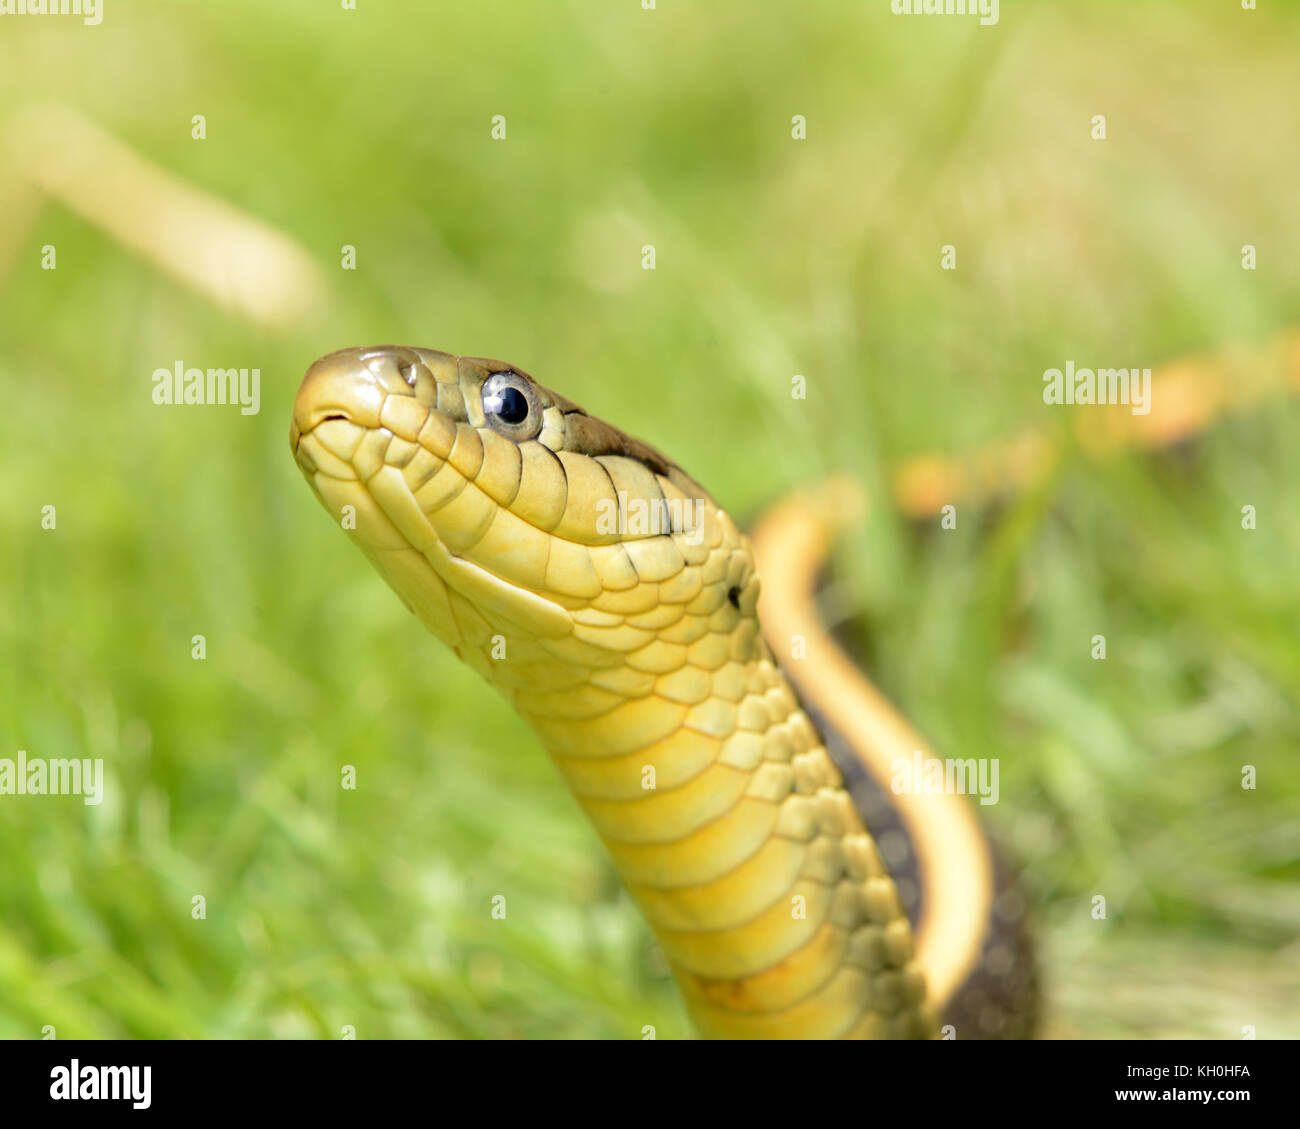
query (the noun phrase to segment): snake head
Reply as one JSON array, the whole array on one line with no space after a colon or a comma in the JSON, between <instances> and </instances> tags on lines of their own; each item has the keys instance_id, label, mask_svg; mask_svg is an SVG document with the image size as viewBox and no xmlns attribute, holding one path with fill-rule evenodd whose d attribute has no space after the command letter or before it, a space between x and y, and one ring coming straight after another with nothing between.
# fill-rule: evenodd
<instances>
[{"instance_id":1,"label":"snake head","mask_svg":"<svg viewBox=\"0 0 1300 1129\"><path fill-rule=\"evenodd\" d=\"M397 345L332 352L311 365L297 396L289 438L296 460L322 501L424 624L474 666L474 656L498 636L533 643L580 634L611 646L628 611L648 612L668 599L688 600L709 588L708 603L752 616L758 592L751 559L737 528L699 485L657 450L593 416L507 362Z\"/></svg>"}]
</instances>

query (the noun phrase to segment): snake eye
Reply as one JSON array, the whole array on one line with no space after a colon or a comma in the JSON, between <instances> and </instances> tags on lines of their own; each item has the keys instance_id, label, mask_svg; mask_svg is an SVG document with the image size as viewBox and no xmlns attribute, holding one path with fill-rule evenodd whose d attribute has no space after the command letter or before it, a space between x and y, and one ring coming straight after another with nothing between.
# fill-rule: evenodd
<instances>
[{"instance_id":1,"label":"snake eye","mask_svg":"<svg viewBox=\"0 0 1300 1129\"><path fill-rule=\"evenodd\" d=\"M518 439L531 438L537 434L541 425L541 412L532 389L524 378L513 372L504 371L491 374L482 387L482 405L486 421L497 430L510 437Z\"/></svg>"}]
</instances>

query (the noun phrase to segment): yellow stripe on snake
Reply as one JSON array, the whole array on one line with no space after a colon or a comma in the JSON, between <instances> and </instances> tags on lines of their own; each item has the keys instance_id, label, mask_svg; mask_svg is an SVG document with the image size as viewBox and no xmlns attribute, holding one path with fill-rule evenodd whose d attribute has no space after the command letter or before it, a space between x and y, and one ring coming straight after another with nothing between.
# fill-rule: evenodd
<instances>
[{"instance_id":1,"label":"yellow stripe on snake","mask_svg":"<svg viewBox=\"0 0 1300 1129\"><path fill-rule=\"evenodd\" d=\"M1035 977L1020 921L1023 906L961 796L891 794L889 765L927 745L861 676L818 624L811 597L828 541L848 510L847 495L820 493L779 506L755 532L770 592L763 602L767 638L759 626L760 586L754 546L706 491L673 462L503 362L388 345L333 353L312 365L297 396L290 439L296 460L326 507L425 626L502 693L532 728L594 825L666 954L696 1026L705 1036L727 1038L934 1037L947 1022L959 1037L1026 1034L1032 1027ZM819 662L796 686L782 673L769 642L803 635ZM940 465L898 491L919 512L927 489L948 489ZM1036 451L1008 450L997 473L1023 480L1035 472Z\"/></svg>"}]
</instances>

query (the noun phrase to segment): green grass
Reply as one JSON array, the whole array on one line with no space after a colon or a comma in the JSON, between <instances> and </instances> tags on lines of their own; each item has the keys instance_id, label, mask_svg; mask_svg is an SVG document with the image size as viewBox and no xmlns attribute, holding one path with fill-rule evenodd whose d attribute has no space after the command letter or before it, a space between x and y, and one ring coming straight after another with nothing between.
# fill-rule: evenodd
<instances>
[{"instance_id":1,"label":"green grass","mask_svg":"<svg viewBox=\"0 0 1300 1129\"><path fill-rule=\"evenodd\" d=\"M503 357L668 451L741 516L831 468L852 471L879 492L891 466L919 450L957 451L1068 417L1041 404L1041 371L1066 361L1145 365L1231 341L1267 342L1300 310L1298 12L1190 2L1004 4L999 26L895 16L881 3L545 4L256 4L108 4L102 28L7 17L0 29L0 106L66 101L166 168L301 242L328 278L328 299L300 323L276 334L215 308L62 207L0 210L0 585L0 755L104 757L108 800L0 798L0 1035L208 1037L481 1037L681 1037L690 1031L658 953L592 834L524 725L419 627L320 511L287 454L289 404L309 360L341 345L398 341ZM1001 757L1002 803L985 812L1026 873L1041 943L1048 1034L1089 1036L1300 1037L1300 638L1297 407L1278 402L1215 427L1193 452L1092 463L1075 456L1043 487L1000 510L963 509L956 532L908 526L882 505L837 560L875 677L944 753ZM154 407L149 374L175 362L261 367L262 413ZM1260 270L1240 269L1241 244L1258 245ZM337 270L342 244L358 247L358 270ZM958 246L958 271L938 270L944 243ZM1089 140L1094 113L1107 114L1109 140ZM792 374L809 378L807 401L789 399ZM490 140L491 115L507 115L508 140ZM42 245L58 247L58 270L39 270ZM208 140L190 140L194 113L208 115ZM1107 661L1089 659L1093 634L1107 636ZM339 788L341 766L357 766L357 791ZM1259 529L1240 529L1243 504L1257 506ZM1241 790L1242 765L1257 766L1259 789ZM43 505L57 506L57 531L39 529ZM808 116L808 140L790 139L795 113ZM657 270L639 269L644 243L657 246ZM207 636L207 660L190 658L192 635Z\"/></svg>"}]
</instances>

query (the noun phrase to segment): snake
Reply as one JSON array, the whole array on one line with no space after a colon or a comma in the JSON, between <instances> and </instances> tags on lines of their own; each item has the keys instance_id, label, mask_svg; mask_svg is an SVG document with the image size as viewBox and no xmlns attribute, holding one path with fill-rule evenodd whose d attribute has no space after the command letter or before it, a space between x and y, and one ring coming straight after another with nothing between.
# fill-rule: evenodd
<instances>
[{"instance_id":1,"label":"snake","mask_svg":"<svg viewBox=\"0 0 1300 1129\"><path fill-rule=\"evenodd\" d=\"M311 364L296 395L289 438L294 458L320 501L420 622L500 693L529 726L590 822L659 943L697 1032L715 1039L1022 1038L1036 1032L1040 994L1026 906L1014 872L961 794L897 786L896 765L931 753L925 741L872 683L820 619L815 596L831 544L859 505L845 481L792 495L766 513L748 537L723 507L676 462L504 361L390 344L335 351ZM906 509L921 512L956 489L949 466L923 465L897 492ZM1038 447L1015 442L999 453L983 479L1027 479L1043 470ZM1194 370L1165 384L1175 403L1205 403L1204 382ZM1174 410L1171 439L1201 422Z\"/></svg>"},{"instance_id":2,"label":"snake","mask_svg":"<svg viewBox=\"0 0 1300 1129\"><path fill-rule=\"evenodd\" d=\"M806 609L773 615L773 636L760 630L758 546L770 545L771 569L784 588L810 594L820 551L783 553L775 547L814 544L830 530L807 505L771 515L752 542L711 495L676 463L508 363L420 348L384 346L331 352L309 368L295 400L290 439L296 461L325 506L423 625L500 692L530 726L598 833L664 952L696 1029L712 1038L927 1038L958 1013L973 1016L973 1032L1012 1033L1032 996L1032 965L1015 935L1015 903L998 902L991 849L960 796L896 795L886 785L889 762L924 744L842 657L822 676L796 682L783 672L770 640L817 623ZM834 642L820 634L810 642L814 653L840 657Z\"/></svg>"}]
</instances>

